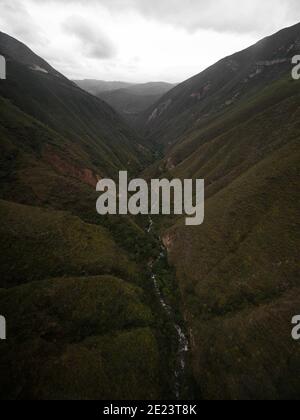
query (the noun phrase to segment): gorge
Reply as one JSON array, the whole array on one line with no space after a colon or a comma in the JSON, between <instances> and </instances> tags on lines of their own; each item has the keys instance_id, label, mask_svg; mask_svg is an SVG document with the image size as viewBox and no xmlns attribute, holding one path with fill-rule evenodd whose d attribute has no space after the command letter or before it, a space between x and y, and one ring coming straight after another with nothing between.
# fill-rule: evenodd
<instances>
[{"instance_id":1,"label":"gorge","mask_svg":"<svg viewBox=\"0 0 300 420\"><path fill-rule=\"evenodd\" d=\"M300 399L300 363L299 342L291 337L291 318L299 313L300 295L299 273L300 83L291 76L293 57L299 54L300 28L298 24L285 29L230 57L226 57L197 75L171 88L146 110L139 111L130 125L117 112L99 98L83 90L18 41L0 32L0 52L7 60L7 79L0 82L0 311L9 326L9 339L0 341L0 396L7 399L160 400L177 398L215 400ZM124 211L99 216L94 208L98 197L94 185L100 180L117 180L120 172L126 172L132 179L157 180L205 180L205 219L191 226L186 225L184 214L154 215L149 219L146 210L135 216ZM128 209L128 200L124 198L124 208Z\"/></svg>"}]
</instances>

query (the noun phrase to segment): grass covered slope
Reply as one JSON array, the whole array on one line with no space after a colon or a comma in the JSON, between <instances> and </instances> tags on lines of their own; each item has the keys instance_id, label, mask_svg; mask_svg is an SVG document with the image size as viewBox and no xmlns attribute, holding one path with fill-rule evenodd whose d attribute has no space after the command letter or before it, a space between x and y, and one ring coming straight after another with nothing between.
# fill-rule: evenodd
<instances>
[{"instance_id":1,"label":"grass covered slope","mask_svg":"<svg viewBox=\"0 0 300 420\"><path fill-rule=\"evenodd\" d=\"M167 165L173 163L174 167L169 169L172 176L183 178L205 178L208 196L212 195L228 185L257 163L294 139L299 133L299 121L300 115L298 105L300 98L300 84L295 81L289 75L271 84L250 99L245 101L228 113L212 121L207 126L203 126L201 130L193 132L192 136L187 136L183 142L175 146L166 159Z\"/></svg>"},{"instance_id":2,"label":"grass covered slope","mask_svg":"<svg viewBox=\"0 0 300 420\"><path fill-rule=\"evenodd\" d=\"M0 287L11 287L23 283L58 276L109 274L113 273L132 280L137 275L138 271L134 263L130 261L128 256L114 243L108 231L101 227L84 223L78 218L73 216L66 212L61 212L35 207L21 205L0 200L0 215L1 219L0 236L1 254L0 258L1 274Z\"/></svg>"},{"instance_id":3,"label":"grass covered slope","mask_svg":"<svg viewBox=\"0 0 300 420\"><path fill-rule=\"evenodd\" d=\"M0 313L7 319L7 340L0 343L0 399L154 399L172 395L166 372L162 368L166 362L161 350L163 338L159 330L162 323L153 316L155 301L144 269L153 245L145 246L145 231L128 217L101 217L97 214L95 186L100 177L114 177L122 168L135 175L146 163L148 154L137 138L110 107L77 87L22 44L0 32L0 51L7 59L9 79L0 82L0 247Z\"/></svg>"},{"instance_id":4,"label":"grass covered slope","mask_svg":"<svg viewBox=\"0 0 300 420\"><path fill-rule=\"evenodd\" d=\"M207 200L205 223L199 227L191 228L176 226L165 237L171 259L176 266L192 340L194 373L199 389L204 398L255 399L298 398L300 390L300 350L298 344L291 339L291 318L298 313L300 303L299 262L298 254L300 239L299 219L300 137L295 134L295 139L255 165L232 183Z\"/></svg>"},{"instance_id":5,"label":"grass covered slope","mask_svg":"<svg viewBox=\"0 0 300 420\"><path fill-rule=\"evenodd\" d=\"M88 161L90 171L97 168L99 175L115 175L121 169L128 169L132 173L137 173L147 160L148 151L140 144L140 140L119 117L116 112L105 103L99 99L82 90L46 63L23 44L5 34L0 32L0 53L6 58L8 79L0 82L0 95L10 101L24 112L46 125L66 140L72 143L72 149L77 151L82 160ZM60 152L58 158L64 159ZM50 159L53 153L49 150ZM66 144L62 141L62 147Z\"/></svg>"},{"instance_id":6,"label":"grass covered slope","mask_svg":"<svg viewBox=\"0 0 300 420\"><path fill-rule=\"evenodd\" d=\"M183 140L201 127L209 125L210 121L229 112L243 101L247 100L270 84L291 71L291 58L299 53L300 37L300 24L296 24L262 40L251 47L223 59L199 74L177 86L166 94L141 117L140 123L144 128L144 132L147 137L161 145L168 151L178 142Z\"/></svg>"},{"instance_id":7,"label":"grass covered slope","mask_svg":"<svg viewBox=\"0 0 300 420\"><path fill-rule=\"evenodd\" d=\"M108 228L116 241L134 255L141 254L142 245L145 240L145 234L133 221L126 217L121 218L117 217L105 218L97 215L95 206L98 195L95 190L95 185L103 168L90 166L88 157L81 154L77 147L68 140L11 104L11 102L0 97L0 133L1 137L0 148L0 198L11 201L32 206L46 207L58 210L68 211L89 223L100 224Z\"/></svg>"},{"instance_id":8,"label":"grass covered slope","mask_svg":"<svg viewBox=\"0 0 300 420\"><path fill-rule=\"evenodd\" d=\"M299 311L300 304L299 261L300 231L299 227L300 205L299 189L300 147L300 83L291 78L291 62L289 56L299 48L299 24L281 32L230 58L244 68L244 72L234 66L226 70L222 76L216 74L229 62L228 58L175 89L177 109L173 101L152 126L163 130L158 142L166 144L166 157L149 169L147 175L158 174L172 178L205 178L206 188L205 222L199 227L186 227L181 220L164 234L164 241L169 251L170 259L176 268L192 345L193 369L199 396L208 399L298 399L300 394L300 347L291 337L291 320ZM211 85L188 106L188 88L195 88L197 83L212 80ZM264 58L264 65L260 64L252 77L246 77L252 66ZM214 93L213 75L223 85ZM171 145L171 130L180 134ZM230 100L231 94L240 93L234 100Z\"/></svg>"},{"instance_id":9,"label":"grass covered slope","mask_svg":"<svg viewBox=\"0 0 300 420\"><path fill-rule=\"evenodd\" d=\"M153 321L151 311L144 303L143 291L115 277L99 276L80 278L60 278L33 283L6 290L0 290L0 301L1 311L8 319L9 339L0 347L0 370L1 374L0 389L1 398L18 399L154 399L161 397L160 371L160 361L157 341L151 325Z\"/></svg>"},{"instance_id":10,"label":"grass covered slope","mask_svg":"<svg viewBox=\"0 0 300 420\"><path fill-rule=\"evenodd\" d=\"M168 387L162 366L165 362L161 354L161 338L153 312L145 278L140 269L113 241L108 231L98 226L86 224L69 213L22 205L1 200L0 205L1 226L0 231L1 258L0 306L2 314L7 320L7 340L0 345L0 399L160 399Z\"/></svg>"}]
</instances>

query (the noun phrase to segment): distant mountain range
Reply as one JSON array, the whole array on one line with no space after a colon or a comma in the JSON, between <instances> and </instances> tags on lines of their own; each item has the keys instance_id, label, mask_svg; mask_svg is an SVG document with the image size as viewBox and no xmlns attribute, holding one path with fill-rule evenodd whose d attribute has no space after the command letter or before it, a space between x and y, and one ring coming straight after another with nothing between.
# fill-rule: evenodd
<instances>
[{"instance_id":1,"label":"distant mountain range","mask_svg":"<svg viewBox=\"0 0 300 420\"><path fill-rule=\"evenodd\" d=\"M125 82L117 81L106 81L90 79L85 79L83 80L73 80L79 87L88 92L96 96L101 93L109 91L116 90L129 87L135 84Z\"/></svg>"},{"instance_id":2,"label":"distant mountain range","mask_svg":"<svg viewBox=\"0 0 300 420\"><path fill-rule=\"evenodd\" d=\"M122 115L124 119L132 125L134 125L139 116L156 102L167 92L176 85L163 82L151 82L143 84L131 84L124 82L109 82L90 80L75 81L75 83L83 89L104 100Z\"/></svg>"}]
</instances>

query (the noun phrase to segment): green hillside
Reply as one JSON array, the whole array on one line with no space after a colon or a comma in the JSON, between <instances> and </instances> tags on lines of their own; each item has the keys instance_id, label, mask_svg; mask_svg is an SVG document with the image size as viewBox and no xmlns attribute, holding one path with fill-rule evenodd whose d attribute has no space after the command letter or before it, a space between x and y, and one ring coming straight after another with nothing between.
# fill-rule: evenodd
<instances>
[{"instance_id":1,"label":"green hillside","mask_svg":"<svg viewBox=\"0 0 300 420\"><path fill-rule=\"evenodd\" d=\"M179 398L246 400L267 399L300 399L300 347L291 337L291 321L300 309L299 251L300 83L291 78L291 57L300 52L300 27L299 23L263 40L251 47L223 60L168 92L137 119L137 127L145 138L140 138L110 106L76 86L18 41L0 32L0 51L7 59L9 79L0 82L0 314L7 318L8 340L0 342L0 399L175 399L175 389L180 388ZM201 226L187 227L181 217L154 217L148 233L149 218L111 216L101 217L96 213L96 183L103 176L115 177L124 168L133 176L205 179L206 189L205 220ZM178 324L182 334L188 335L190 347L185 360L178 358ZM160 236L168 252L169 265L160 244ZM178 362L186 366L178 372Z\"/></svg>"},{"instance_id":2,"label":"green hillside","mask_svg":"<svg viewBox=\"0 0 300 420\"><path fill-rule=\"evenodd\" d=\"M124 278L132 279L139 274L137 268L129 259L126 254L119 249L111 238L109 232L101 227L84 223L79 218L72 216L68 213L17 204L0 200L0 212L2 223L0 229L0 236L1 250L0 263L2 272L0 283L0 287L11 287L23 283L58 276L94 275L101 274L110 274L119 275Z\"/></svg>"},{"instance_id":3,"label":"green hillside","mask_svg":"<svg viewBox=\"0 0 300 420\"><path fill-rule=\"evenodd\" d=\"M293 56L300 53L300 23L262 40L249 48L221 60L201 73L180 84L166 94L141 117L139 122L141 127L144 127L144 133L149 139L163 145L164 149L170 149L175 143L185 140L185 136L204 126L208 126L214 119L225 114L244 100L249 100L254 94L258 93L268 85L291 71L291 61Z\"/></svg>"},{"instance_id":4,"label":"green hillside","mask_svg":"<svg viewBox=\"0 0 300 420\"><path fill-rule=\"evenodd\" d=\"M38 57L24 45L0 32L0 53L7 59L7 72L9 76L5 82L0 82L0 93L2 97L7 99L23 111L46 125L68 141L72 143L72 148L77 150L89 163L88 169L92 171L101 168L101 175L115 175L121 169L128 169L135 174L147 161L148 153L144 146L140 145L140 140L121 120L115 111L102 101L82 90L76 85L54 70L48 64Z\"/></svg>"},{"instance_id":5,"label":"green hillside","mask_svg":"<svg viewBox=\"0 0 300 420\"><path fill-rule=\"evenodd\" d=\"M300 149L300 132L298 137L263 160L222 190L207 200L205 224L198 228L175 227L166 234L164 239L168 247L171 260L175 265L185 305L184 310L190 327L193 346L193 366L199 394L209 399L223 398L236 399L295 399L299 396L300 350L298 344L291 339L291 319L299 311L299 262L298 253L300 237L299 220L299 167Z\"/></svg>"},{"instance_id":6,"label":"green hillside","mask_svg":"<svg viewBox=\"0 0 300 420\"><path fill-rule=\"evenodd\" d=\"M300 353L298 343L291 339L291 320L299 311L300 300L299 265L298 251L300 242L299 216L300 120L299 106L300 100L300 84L291 78L290 70L282 74L277 67L277 81L269 78L260 89L247 92L247 96L231 106L228 110L206 118L185 133L175 145L168 148L165 158L148 170L148 175L158 174L183 178L204 178L206 183L205 224L193 228L184 226L184 221L180 220L171 228L163 231L164 242L168 249L170 260L176 269L176 273L184 303L183 309L190 332L194 376L197 383L197 396L206 399L299 399ZM283 43L288 34L283 30ZM279 42L277 34L276 49Z\"/></svg>"},{"instance_id":7,"label":"green hillside","mask_svg":"<svg viewBox=\"0 0 300 420\"><path fill-rule=\"evenodd\" d=\"M104 276L60 278L33 283L6 290L0 290L0 305L9 320L9 338L0 348L0 367L1 375L0 388L1 398L18 399L155 399L162 395L162 385L160 373L160 360L157 339L152 328L153 319L150 309L143 303L144 299L142 290L114 277Z\"/></svg>"},{"instance_id":8,"label":"green hillside","mask_svg":"<svg viewBox=\"0 0 300 420\"><path fill-rule=\"evenodd\" d=\"M145 268L157 245L147 240L144 225L128 217L100 217L96 211L96 183L103 176L115 177L122 168L134 175L146 166L151 154L131 130L108 105L78 88L22 44L0 32L0 51L7 59L8 79L0 82L0 211L1 218L0 239L1 248L0 267L0 312L8 321L8 339L0 344L0 399L155 399L174 396L170 379L171 365L165 355L173 351L161 332L171 330L164 319L156 314L157 303Z\"/></svg>"}]
</instances>

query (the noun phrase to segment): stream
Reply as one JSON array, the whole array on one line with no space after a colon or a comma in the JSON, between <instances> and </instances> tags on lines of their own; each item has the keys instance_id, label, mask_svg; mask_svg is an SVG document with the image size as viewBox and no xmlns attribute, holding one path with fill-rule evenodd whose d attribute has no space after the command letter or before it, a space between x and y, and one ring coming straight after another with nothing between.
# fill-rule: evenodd
<instances>
[{"instance_id":1,"label":"stream","mask_svg":"<svg viewBox=\"0 0 300 420\"><path fill-rule=\"evenodd\" d=\"M174 373L174 389L176 397L179 401L181 394L181 390L183 382L185 377L186 371L186 364L187 356L189 349L189 342L187 337L183 330L183 328L175 322L176 317L174 312L172 308L167 304L164 297L159 285L158 276L153 269L154 264L159 261L165 257L165 253L166 251L163 245L161 245L161 251L159 257L150 265L151 269L151 276L156 294L159 300L162 307L173 324L175 330L178 338L178 345L176 365ZM151 233L154 225L153 220L149 217L149 226L146 232Z\"/></svg>"}]
</instances>

